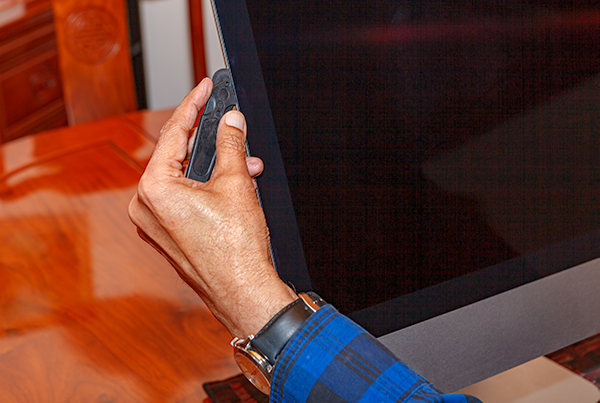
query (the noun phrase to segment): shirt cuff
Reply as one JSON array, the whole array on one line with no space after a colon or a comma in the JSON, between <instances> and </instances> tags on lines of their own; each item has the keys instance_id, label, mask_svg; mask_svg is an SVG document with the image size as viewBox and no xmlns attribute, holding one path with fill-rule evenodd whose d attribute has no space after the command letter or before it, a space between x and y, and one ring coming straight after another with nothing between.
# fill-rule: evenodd
<instances>
[{"instance_id":1,"label":"shirt cuff","mask_svg":"<svg viewBox=\"0 0 600 403\"><path fill-rule=\"evenodd\" d=\"M273 371L270 402L301 402L312 401L325 402L388 402L407 401L414 398L424 402L436 402L455 403L478 402L478 400L462 395L443 395L422 377L400 361L386 348L370 334L330 305L325 305L309 317L302 327L290 340L282 351Z\"/></svg>"}]
</instances>

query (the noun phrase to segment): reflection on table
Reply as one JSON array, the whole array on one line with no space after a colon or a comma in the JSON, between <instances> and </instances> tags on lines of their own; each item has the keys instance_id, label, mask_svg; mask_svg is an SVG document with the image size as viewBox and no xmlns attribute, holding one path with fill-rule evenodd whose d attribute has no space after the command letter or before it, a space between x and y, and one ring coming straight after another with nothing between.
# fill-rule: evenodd
<instances>
[{"instance_id":1,"label":"reflection on table","mask_svg":"<svg viewBox=\"0 0 600 403\"><path fill-rule=\"evenodd\" d=\"M3 145L0 149L0 380L1 402L202 402L206 397L201 384L239 373L231 356L228 332L216 321L202 302L178 277L172 268L150 247L141 241L127 216L127 207L144 167L150 156L159 130L172 111L147 112L143 111L88 124L28 136Z\"/></svg>"}]
</instances>

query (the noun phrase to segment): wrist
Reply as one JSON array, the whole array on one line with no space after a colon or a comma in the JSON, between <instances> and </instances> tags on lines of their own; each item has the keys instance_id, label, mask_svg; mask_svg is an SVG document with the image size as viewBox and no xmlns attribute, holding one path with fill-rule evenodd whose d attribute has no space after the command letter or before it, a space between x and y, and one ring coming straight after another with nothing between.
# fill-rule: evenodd
<instances>
[{"instance_id":1,"label":"wrist","mask_svg":"<svg viewBox=\"0 0 600 403\"><path fill-rule=\"evenodd\" d=\"M253 293L247 297L247 303L239 313L239 318L236 326L229 330L233 337L244 338L251 334L257 334L276 314L299 298L295 292L278 278L277 281L272 283L271 285Z\"/></svg>"},{"instance_id":2,"label":"wrist","mask_svg":"<svg viewBox=\"0 0 600 403\"><path fill-rule=\"evenodd\" d=\"M233 337L244 338L251 334L256 334L278 312L298 298L295 292L281 280L271 264L253 264L251 269L235 270L244 275L234 275L228 278L228 282L222 282L218 288L213 287L209 294L205 292L201 295L213 313L217 318L228 330Z\"/></svg>"},{"instance_id":3,"label":"wrist","mask_svg":"<svg viewBox=\"0 0 600 403\"><path fill-rule=\"evenodd\" d=\"M310 316L326 303L318 295L309 292L300 294L298 299L287 305L281 310L256 334L251 334L244 338L235 337L230 344L234 347L234 356L238 365L244 374L259 390L268 395L271 387L273 371L279 358L280 354L296 333L298 333Z\"/></svg>"},{"instance_id":4,"label":"wrist","mask_svg":"<svg viewBox=\"0 0 600 403\"><path fill-rule=\"evenodd\" d=\"M242 265L228 265L234 268L226 275L208 277L211 273L205 270L195 269L189 270L197 275L186 279L187 283L195 290L213 314L230 333L234 337L245 337L250 334L255 334L281 309L298 298L295 292L281 280L270 262L246 262Z\"/></svg>"}]
</instances>

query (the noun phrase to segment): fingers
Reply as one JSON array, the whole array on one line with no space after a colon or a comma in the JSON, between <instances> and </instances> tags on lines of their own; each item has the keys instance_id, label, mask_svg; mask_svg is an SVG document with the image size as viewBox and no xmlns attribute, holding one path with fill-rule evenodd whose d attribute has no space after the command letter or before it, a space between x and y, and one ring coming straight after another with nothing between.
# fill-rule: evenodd
<instances>
[{"instance_id":1,"label":"fingers","mask_svg":"<svg viewBox=\"0 0 600 403\"><path fill-rule=\"evenodd\" d=\"M213 176L217 177L223 173L242 174L249 175L249 168L246 163L247 150L246 149L246 123L243 114L237 111L233 110L224 115L218 127L216 145L217 157L213 173ZM254 165L255 161L250 161L254 168L261 168Z\"/></svg>"},{"instance_id":2,"label":"fingers","mask_svg":"<svg viewBox=\"0 0 600 403\"><path fill-rule=\"evenodd\" d=\"M255 178L262 174L262 173L264 169L264 164L262 160L260 158L256 157L252 157L248 156L250 157L246 157L246 163L248 170L249 173L252 178Z\"/></svg>"},{"instance_id":3,"label":"fingers","mask_svg":"<svg viewBox=\"0 0 600 403\"><path fill-rule=\"evenodd\" d=\"M198 113L209 99L212 89L212 83L210 79L205 79L195 88L189 93L175 111L172 116L163 127L155 149L150 161L147 166L147 170L155 174L154 170L166 169L169 175L182 176L183 161L186 159L188 151L188 144L189 134L193 127Z\"/></svg>"}]
</instances>

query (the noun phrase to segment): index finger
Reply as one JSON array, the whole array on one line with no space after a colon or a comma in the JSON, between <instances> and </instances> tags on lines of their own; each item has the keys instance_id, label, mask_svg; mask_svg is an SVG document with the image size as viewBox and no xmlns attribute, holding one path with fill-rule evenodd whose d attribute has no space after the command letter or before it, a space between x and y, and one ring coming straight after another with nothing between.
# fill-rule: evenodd
<instances>
[{"instance_id":1,"label":"index finger","mask_svg":"<svg viewBox=\"0 0 600 403\"><path fill-rule=\"evenodd\" d=\"M146 170L165 169L169 170L174 169L173 175L182 176L182 171L183 163L187 156L189 134L193 127L199 112L204 106L209 98L212 90L212 81L206 78L188 94L176 109L171 117L165 124L162 129L154 151Z\"/></svg>"}]
</instances>

